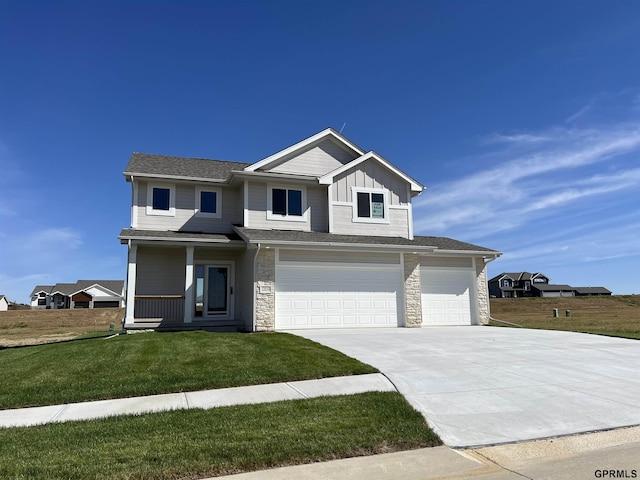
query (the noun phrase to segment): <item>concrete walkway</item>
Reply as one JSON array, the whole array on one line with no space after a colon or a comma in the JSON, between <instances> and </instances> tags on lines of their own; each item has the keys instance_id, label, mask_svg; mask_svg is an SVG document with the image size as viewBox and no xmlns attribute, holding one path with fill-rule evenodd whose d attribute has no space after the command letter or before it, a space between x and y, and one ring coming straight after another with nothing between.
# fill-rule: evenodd
<instances>
[{"instance_id":1,"label":"concrete walkway","mask_svg":"<svg viewBox=\"0 0 640 480\"><path fill-rule=\"evenodd\" d=\"M386 329L302 330L291 332L318 342L377 368L387 376L415 408L421 412L446 445L465 448L509 443L640 425L640 341L568 332L491 327L462 327L397 328Z\"/></svg>"},{"instance_id":2,"label":"concrete walkway","mask_svg":"<svg viewBox=\"0 0 640 480\"><path fill-rule=\"evenodd\" d=\"M94 419L122 415L131 415L190 408L207 409L227 406L253 404L319 397L362 393L372 391L397 391L382 373L339 377L220 389L98 401L39 407L4 410L0 410L0 428L30 426L49 423Z\"/></svg>"}]
</instances>

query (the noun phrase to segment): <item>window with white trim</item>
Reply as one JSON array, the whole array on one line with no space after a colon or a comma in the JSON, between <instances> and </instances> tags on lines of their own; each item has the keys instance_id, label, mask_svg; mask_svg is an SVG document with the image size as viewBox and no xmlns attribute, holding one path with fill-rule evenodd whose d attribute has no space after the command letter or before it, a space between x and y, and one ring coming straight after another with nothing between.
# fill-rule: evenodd
<instances>
[{"instance_id":1,"label":"window with white trim","mask_svg":"<svg viewBox=\"0 0 640 480\"><path fill-rule=\"evenodd\" d=\"M271 220L306 221L306 190L304 187L290 188L292 187L268 185L267 214L267 218Z\"/></svg>"},{"instance_id":2,"label":"window with white trim","mask_svg":"<svg viewBox=\"0 0 640 480\"><path fill-rule=\"evenodd\" d=\"M213 188L202 187L196 188L195 209L196 215L214 218L222 218L222 191L218 188Z\"/></svg>"},{"instance_id":3,"label":"window with white trim","mask_svg":"<svg viewBox=\"0 0 640 480\"><path fill-rule=\"evenodd\" d=\"M388 200L389 196L387 191L383 189L366 189L353 187L352 191L353 205L353 221L360 222L385 223L389 223L388 214Z\"/></svg>"},{"instance_id":4,"label":"window with white trim","mask_svg":"<svg viewBox=\"0 0 640 480\"><path fill-rule=\"evenodd\" d=\"M149 184L147 188L147 198L146 215L156 215L175 216L175 186L166 184Z\"/></svg>"}]
</instances>

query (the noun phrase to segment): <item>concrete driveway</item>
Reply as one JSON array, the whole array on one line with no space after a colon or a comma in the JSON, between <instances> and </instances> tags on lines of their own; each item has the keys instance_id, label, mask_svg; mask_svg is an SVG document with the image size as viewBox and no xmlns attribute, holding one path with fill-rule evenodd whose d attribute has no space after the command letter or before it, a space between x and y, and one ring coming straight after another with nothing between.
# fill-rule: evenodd
<instances>
[{"instance_id":1,"label":"concrete driveway","mask_svg":"<svg viewBox=\"0 0 640 480\"><path fill-rule=\"evenodd\" d=\"M378 368L391 380L412 405L422 413L444 442L451 447L483 446L616 428L626 426L640 425L640 341L566 332L474 326L465 327L329 330L315 330L291 332L323 344Z\"/></svg>"}]
</instances>

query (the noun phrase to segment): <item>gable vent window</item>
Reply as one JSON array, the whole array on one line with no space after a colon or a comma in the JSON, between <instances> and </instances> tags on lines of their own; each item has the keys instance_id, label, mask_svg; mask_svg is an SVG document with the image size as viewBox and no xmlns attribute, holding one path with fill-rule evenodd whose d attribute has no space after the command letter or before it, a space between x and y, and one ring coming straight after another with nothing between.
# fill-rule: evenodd
<instances>
[{"instance_id":1,"label":"gable vent window","mask_svg":"<svg viewBox=\"0 0 640 480\"><path fill-rule=\"evenodd\" d=\"M271 187L270 192L268 214L268 219L278 219L303 221L305 208L304 190L275 187Z\"/></svg>"}]
</instances>

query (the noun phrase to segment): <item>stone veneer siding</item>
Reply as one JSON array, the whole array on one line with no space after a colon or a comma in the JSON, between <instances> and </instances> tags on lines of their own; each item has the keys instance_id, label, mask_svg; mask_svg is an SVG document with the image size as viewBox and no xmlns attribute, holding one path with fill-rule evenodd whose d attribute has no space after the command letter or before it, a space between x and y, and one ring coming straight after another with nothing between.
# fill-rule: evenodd
<instances>
[{"instance_id":1,"label":"stone veneer siding","mask_svg":"<svg viewBox=\"0 0 640 480\"><path fill-rule=\"evenodd\" d=\"M478 322L482 325L488 325L490 318L489 294L486 273L486 266L482 258L476 258L476 276L477 294L478 316Z\"/></svg>"},{"instance_id":2,"label":"stone veneer siding","mask_svg":"<svg viewBox=\"0 0 640 480\"><path fill-rule=\"evenodd\" d=\"M421 327L422 323L421 288L420 273L420 260L418 255L412 254L404 254L404 287L405 309L405 327Z\"/></svg>"},{"instance_id":3,"label":"stone veneer siding","mask_svg":"<svg viewBox=\"0 0 640 480\"><path fill-rule=\"evenodd\" d=\"M267 249L263 248L258 253L256 272L256 281L257 285L256 298L256 331L273 331L275 327L275 248Z\"/></svg>"}]
</instances>

